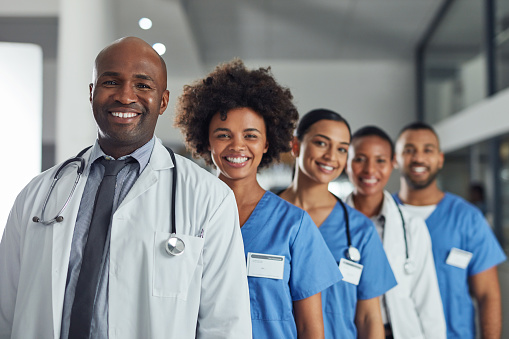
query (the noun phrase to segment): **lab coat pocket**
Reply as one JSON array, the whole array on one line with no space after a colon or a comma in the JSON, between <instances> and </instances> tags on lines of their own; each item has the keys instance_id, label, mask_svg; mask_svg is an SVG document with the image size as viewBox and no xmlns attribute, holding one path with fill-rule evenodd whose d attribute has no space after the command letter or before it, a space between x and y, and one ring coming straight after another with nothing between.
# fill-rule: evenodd
<instances>
[{"instance_id":1,"label":"lab coat pocket","mask_svg":"<svg viewBox=\"0 0 509 339\"><path fill-rule=\"evenodd\" d=\"M185 250L181 255L177 256L166 253L166 243L171 233L161 232L154 232L154 264L152 290L153 296L160 297L176 298L184 300L187 300L188 289L199 266L200 258L202 253L204 242L203 238L180 234L176 234L185 243Z\"/></svg>"}]
</instances>

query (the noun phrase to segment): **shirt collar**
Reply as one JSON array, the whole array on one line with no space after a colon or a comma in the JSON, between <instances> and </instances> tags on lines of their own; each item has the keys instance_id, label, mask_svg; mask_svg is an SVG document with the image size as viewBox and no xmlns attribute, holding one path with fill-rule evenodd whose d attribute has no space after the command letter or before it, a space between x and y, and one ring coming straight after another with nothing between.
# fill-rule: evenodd
<instances>
[{"instance_id":1,"label":"shirt collar","mask_svg":"<svg viewBox=\"0 0 509 339\"><path fill-rule=\"evenodd\" d=\"M128 155L121 157L116 160L122 160L129 156L135 159L139 164L139 174L143 171L147 165L150 159L153 148L155 144L155 135L151 140L141 147L137 149L132 153ZM94 163L98 158L103 157L114 159L114 158L104 153L99 144L97 139L95 143L92 148L90 158L90 163Z\"/></svg>"},{"instance_id":2,"label":"shirt collar","mask_svg":"<svg viewBox=\"0 0 509 339\"><path fill-rule=\"evenodd\" d=\"M389 208L388 204L386 191L384 191L383 198L382 206L379 213L378 214L371 217L370 218L370 219L374 224L383 228L384 227L388 212L388 208ZM353 203L353 193L352 195L352 205Z\"/></svg>"}]
</instances>

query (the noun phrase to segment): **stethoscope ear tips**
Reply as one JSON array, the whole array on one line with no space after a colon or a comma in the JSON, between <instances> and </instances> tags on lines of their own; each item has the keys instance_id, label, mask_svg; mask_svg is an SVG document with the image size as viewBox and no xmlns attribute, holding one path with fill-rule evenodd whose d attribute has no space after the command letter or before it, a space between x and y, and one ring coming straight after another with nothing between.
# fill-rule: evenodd
<instances>
[{"instance_id":1,"label":"stethoscope ear tips","mask_svg":"<svg viewBox=\"0 0 509 339\"><path fill-rule=\"evenodd\" d=\"M63 221L64 219L64 217L62 216L58 216L54 219L49 221L42 221L39 217L35 216L32 219L33 222L38 223L40 222L46 225L49 225L54 223L55 222L59 223Z\"/></svg>"}]
</instances>

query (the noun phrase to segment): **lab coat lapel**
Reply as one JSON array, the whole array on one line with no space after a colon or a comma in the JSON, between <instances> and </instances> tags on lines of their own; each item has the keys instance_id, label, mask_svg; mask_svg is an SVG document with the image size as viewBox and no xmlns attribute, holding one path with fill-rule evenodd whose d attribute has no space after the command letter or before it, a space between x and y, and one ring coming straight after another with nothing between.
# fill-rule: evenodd
<instances>
[{"instance_id":1,"label":"lab coat lapel","mask_svg":"<svg viewBox=\"0 0 509 339\"><path fill-rule=\"evenodd\" d=\"M403 233L401 217L398 212L397 207L393 199L388 192L384 191L384 200L381 212L381 214L385 216L386 223L384 228L383 245L390 263L392 267L397 267L398 263L394 262L395 258L405 258L405 251L403 239ZM395 274L397 279L396 271Z\"/></svg>"},{"instance_id":2,"label":"lab coat lapel","mask_svg":"<svg viewBox=\"0 0 509 339\"><path fill-rule=\"evenodd\" d=\"M51 230L53 234L52 259L52 282L53 322L55 333L59 333L60 328L65 287L67 276L67 269L57 269L68 267L71 246L75 224L83 192L90 170L90 165L89 158L91 153L89 149L83 156L86 161L86 167L73 194L68 206L62 214L65 219L60 223L55 223L49 226L44 226ZM69 165L57 183L51 196L48 202L46 218L53 218L56 212L60 210L64 204L76 179L77 173L77 167Z\"/></svg>"},{"instance_id":3,"label":"lab coat lapel","mask_svg":"<svg viewBox=\"0 0 509 339\"><path fill-rule=\"evenodd\" d=\"M156 140L149 163L147 165L133 186L120 205L117 210L119 210L125 205L145 192L151 187L157 183L159 174L158 171L165 170L173 167L174 166L168 151L158 140Z\"/></svg>"}]
</instances>

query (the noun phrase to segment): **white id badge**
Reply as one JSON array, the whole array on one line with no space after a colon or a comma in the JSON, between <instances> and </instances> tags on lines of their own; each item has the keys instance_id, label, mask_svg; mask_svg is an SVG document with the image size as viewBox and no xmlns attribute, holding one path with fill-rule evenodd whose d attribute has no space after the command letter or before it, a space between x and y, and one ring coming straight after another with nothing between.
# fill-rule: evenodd
<instances>
[{"instance_id":1,"label":"white id badge","mask_svg":"<svg viewBox=\"0 0 509 339\"><path fill-rule=\"evenodd\" d=\"M343 276L342 280L352 284L357 285L359 284L360 279L363 269L363 265L354 262L346 259L345 258L341 258L339 266L340 271Z\"/></svg>"},{"instance_id":2,"label":"white id badge","mask_svg":"<svg viewBox=\"0 0 509 339\"><path fill-rule=\"evenodd\" d=\"M276 279L283 279L284 267L284 261L285 257L283 256L248 252L247 269L247 275L252 277L256 277Z\"/></svg>"},{"instance_id":3,"label":"white id badge","mask_svg":"<svg viewBox=\"0 0 509 339\"><path fill-rule=\"evenodd\" d=\"M470 252L466 251L456 248L452 248L446 260L446 264L457 267L462 269L466 269L471 259L473 254Z\"/></svg>"}]
</instances>

